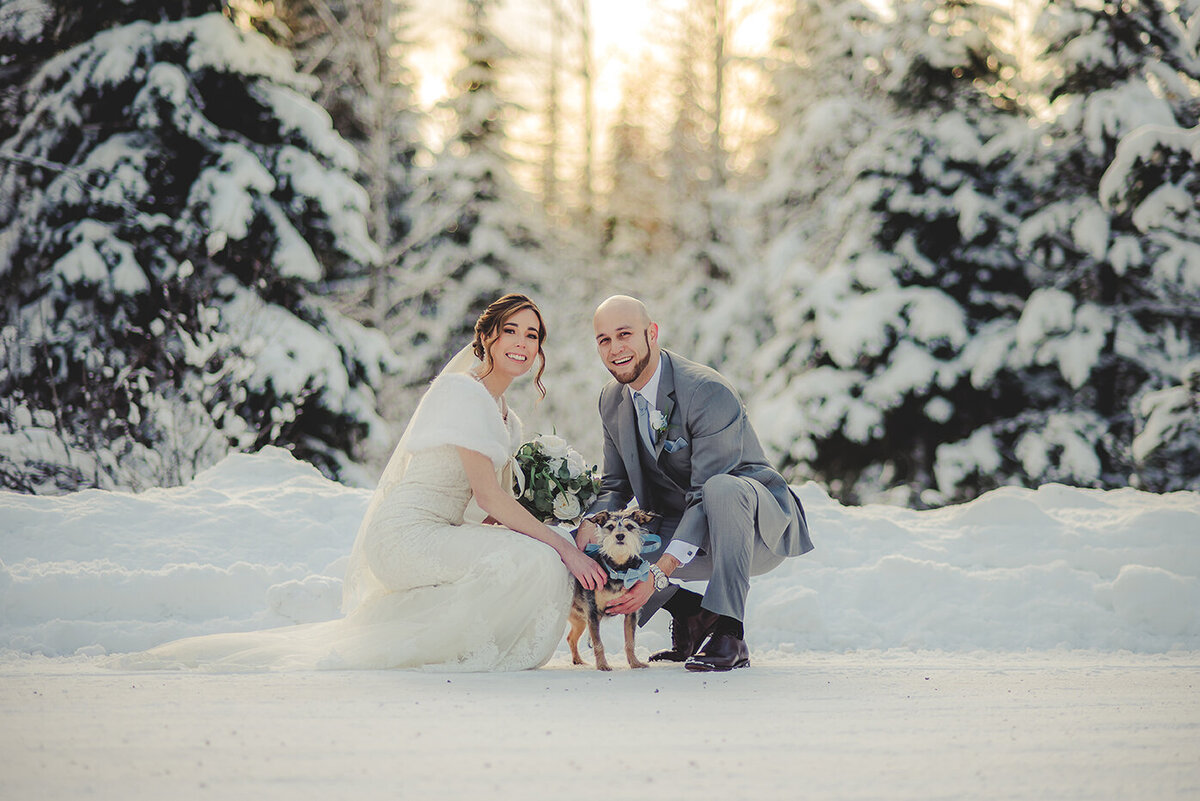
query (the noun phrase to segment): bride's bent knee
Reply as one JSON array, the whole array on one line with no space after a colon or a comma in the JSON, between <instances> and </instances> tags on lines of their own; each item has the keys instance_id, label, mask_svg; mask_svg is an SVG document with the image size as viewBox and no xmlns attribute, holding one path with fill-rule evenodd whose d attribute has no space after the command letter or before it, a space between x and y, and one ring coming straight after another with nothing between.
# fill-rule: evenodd
<instances>
[{"instance_id":1,"label":"bride's bent knee","mask_svg":"<svg viewBox=\"0 0 1200 801\"><path fill-rule=\"evenodd\" d=\"M523 549L527 559L541 569L551 571L566 570L557 551L549 545L524 535L520 535L526 543Z\"/></svg>"}]
</instances>

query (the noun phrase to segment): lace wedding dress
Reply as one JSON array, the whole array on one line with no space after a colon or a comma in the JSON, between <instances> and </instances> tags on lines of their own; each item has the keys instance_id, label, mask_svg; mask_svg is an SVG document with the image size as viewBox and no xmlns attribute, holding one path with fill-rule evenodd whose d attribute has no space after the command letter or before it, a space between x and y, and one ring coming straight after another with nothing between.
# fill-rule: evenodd
<instances>
[{"instance_id":1,"label":"lace wedding dress","mask_svg":"<svg viewBox=\"0 0 1200 801\"><path fill-rule=\"evenodd\" d=\"M263 631L188 638L115 659L113 666L129 669L195 668L207 670L398 668L425 667L479 672L537 668L550 658L563 635L572 593L572 579L552 547L504 527L471 523L463 520L473 495L455 445L487 454L499 472L504 470L521 441L521 422L510 410L505 421L489 392L470 375L444 371L427 391L375 493L357 537L344 588L344 619Z\"/></svg>"}]
</instances>

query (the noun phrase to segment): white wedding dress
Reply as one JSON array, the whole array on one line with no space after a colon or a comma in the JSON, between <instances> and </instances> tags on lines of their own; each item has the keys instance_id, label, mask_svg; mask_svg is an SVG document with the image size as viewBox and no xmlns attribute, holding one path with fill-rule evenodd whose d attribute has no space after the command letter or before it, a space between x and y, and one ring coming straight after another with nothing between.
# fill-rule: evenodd
<instances>
[{"instance_id":1,"label":"white wedding dress","mask_svg":"<svg viewBox=\"0 0 1200 801\"><path fill-rule=\"evenodd\" d=\"M506 671L540 667L551 657L562 638L572 594L572 578L552 547L504 527L464 522L472 494L456 445L486 454L500 472L505 470L521 441L521 421L510 411L505 421L492 397L478 380L446 368L426 393L378 486L358 534L344 586L344 619L255 632L201 636L172 642L141 653L115 657L111 666L128 669L185 668L215 670L431 668L464 671Z\"/></svg>"}]
</instances>

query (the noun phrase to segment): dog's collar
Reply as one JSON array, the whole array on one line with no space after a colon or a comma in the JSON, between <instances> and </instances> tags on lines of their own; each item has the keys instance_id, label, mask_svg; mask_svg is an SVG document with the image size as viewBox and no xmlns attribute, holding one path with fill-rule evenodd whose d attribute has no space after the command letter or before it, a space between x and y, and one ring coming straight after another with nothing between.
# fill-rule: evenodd
<instances>
[{"instance_id":1,"label":"dog's collar","mask_svg":"<svg viewBox=\"0 0 1200 801\"><path fill-rule=\"evenodd\" d=\"M601 555L600 562L607 572L611 581L623 582L624 588L628 589L638 583L647 579L650 575L650 564L646 561L639 558L636 566L624 570L620 570L606 558ZM600 552L599 546L593 542L585 546L584 553L595 558Z\"/></svg>"}]
</instances>

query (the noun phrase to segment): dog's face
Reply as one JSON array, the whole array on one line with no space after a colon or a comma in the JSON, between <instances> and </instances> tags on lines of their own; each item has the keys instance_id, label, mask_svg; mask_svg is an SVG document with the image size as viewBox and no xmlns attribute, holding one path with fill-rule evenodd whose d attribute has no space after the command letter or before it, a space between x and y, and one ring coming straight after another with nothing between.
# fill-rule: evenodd
<instances>
[{"instance_id":1,"label":"dog's face","mask_svg":"<svg viewBox=\"0 0 1200 801\"><path fill-rule=\"evenodd\" d=\"M619 512L600 512L589 518L599 529L598 545L601 553L617 564L624 564L640 557L647 530L643 527L655 519L656 515L637 509Z\"/></svg>"}]
</instances>

